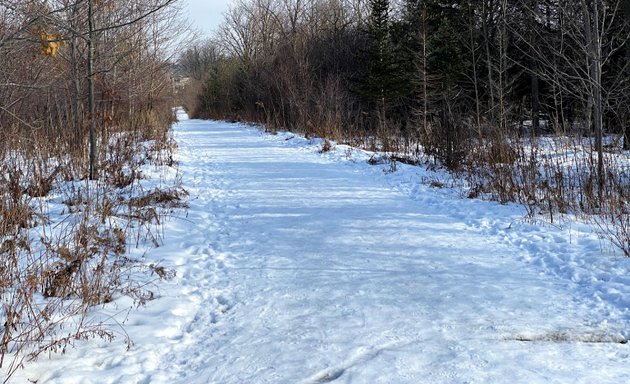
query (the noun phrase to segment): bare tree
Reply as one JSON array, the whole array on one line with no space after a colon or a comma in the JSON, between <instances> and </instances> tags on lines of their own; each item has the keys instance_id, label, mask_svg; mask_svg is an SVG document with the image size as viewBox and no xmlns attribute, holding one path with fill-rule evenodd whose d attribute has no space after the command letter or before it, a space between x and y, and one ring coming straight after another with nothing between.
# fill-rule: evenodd
<instances>
[{"instance_id":1,"label":"bare tree","mask_svg":"<svg viewBox=\"0 0 630 384\"><path fill-rule=\"evenodd\" d=\"M601 191L604 185L603 146L604 116L607 107L611 105L610 100L616 93L629 91L628 89L610 88L606 89L604 78L605 68L610 65L615 56L625 48L630 37L626 29L616 29L616 25L623 16L624 8L623 0L568 1L558 0L544 6L528 1L523 5L542 26L536 29L538 36L533 40L529 38L529 53L540 62L539 75L554 87L577 100L587 100L583 110L584 122L587 127L592 127L595 137L595 150L597 154L597 180ZM543 42L539 45L532 42L534 41Z\"/></svg>"}]
</instances>

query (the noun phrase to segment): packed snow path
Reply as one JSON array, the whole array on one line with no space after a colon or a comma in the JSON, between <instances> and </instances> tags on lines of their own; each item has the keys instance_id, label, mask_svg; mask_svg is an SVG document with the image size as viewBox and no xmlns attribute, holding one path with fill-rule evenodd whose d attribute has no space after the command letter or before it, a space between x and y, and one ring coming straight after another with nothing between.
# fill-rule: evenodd
<instances>
[{"instance_id":1,"label":"packed snow path","mask_svg":"<svg viewBox=\"0 0 630 384\"><path fill-rule=\"evenodd\" d=\"M181 348L175 348L170 359L172 378L184 382L247 383L342 382L379 383L532 382L573 377L590 382L606 379L601 372L588 379L589 372L599 371L617 357L627 361L626 345L576 344L582 338L607 331L592 323L596 304L575 296L566 281L553 280L517 260L518 250L462 221L461 210L466 210L466 201L448 206L438 203L439 196L417 202L352 166L344 167L310 151L306 152L249 127L216 122L188 121L177 128L185 184L193 197L190 220L197 225L181 245L196 261L187 260L184 281L191 294L200 295L200 308L186 328ZM549 342L527 343L518 338L548 338ZM609 375L619 376L619 365Z\"/></svg>"},{"instance_id":2,"label":"packed snow path","mask_svg":"<svg viewBox=\"0 0 630 384\"><path fill-rule=\"evenodd\" d=\"M511 234L510 220L496 216L516 209L479 201L459 199L419 183L414 191L394 187L381 170L360 161L319 153L301 138L268 135L245 125L189 120L183 114L175 129L184 187L191 193L188 218L168 223L165 246L155 252L177 270L178 278L164 287L160 298L130 315L127 327L132 338L140 337L128 353L107 344L92 352L75 352L80 369L68 370L47 377L53 382L68 382L64 377L83 382L216 383L618 383L630 380L630 348L623 343L627 318L623 304L614 305L588 284L563 278L561 273L548 273L544 258L532 260L532 242L557 243L561 237L545 237L543 229ZM547 249L571 252L578 245L567 242ZM93 372L88 364L100 356L103 361Z\"/></svg>"}]
</instances>

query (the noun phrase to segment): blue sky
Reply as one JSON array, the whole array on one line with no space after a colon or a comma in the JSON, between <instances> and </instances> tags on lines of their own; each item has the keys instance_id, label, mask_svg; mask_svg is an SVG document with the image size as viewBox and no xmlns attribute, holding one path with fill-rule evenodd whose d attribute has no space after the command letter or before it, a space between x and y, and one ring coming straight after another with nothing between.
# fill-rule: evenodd
<instances>
[{"instance_id":1,"label":"blue sky","mask_svg":"<svg viewBox=\"0 0 630 384\"><path fill-rule=\"evenodd\" d=\"M184 4L187 15L195 27L206 34L208 34L218 26L223 19L223 13L227 10L231 0L184 0Z\"/></svg>"}]
</instances>

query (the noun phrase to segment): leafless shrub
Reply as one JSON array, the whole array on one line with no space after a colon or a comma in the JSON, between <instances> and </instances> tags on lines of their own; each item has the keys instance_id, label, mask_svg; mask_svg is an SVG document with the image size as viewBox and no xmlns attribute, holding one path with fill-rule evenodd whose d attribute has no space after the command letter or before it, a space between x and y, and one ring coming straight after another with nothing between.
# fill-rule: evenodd
<instances>
[{"instance_id":1,"label":"leafless shrub","mask_svg":"<svg viewBox=\"0 0 630 384\"><path fill-rule=\"evenodd\" d=\"M368 160L367 161L368 164L371 165L376 165L383 164L385 161L383 157L383 156L376 154L372 154Z\"/></svg>"},{"instance_id":2,"label":"leafless shrub","mask_svg":"<svg viewBox=\"0 0 630 384\"><path fill-rule=\"evenodd\" d=\"M627 208L616 207L616 208L603 217L597 216L593 216L591 219L598 229L601 234L606 238L617 248L622 251L626 257L630 257L630 212L628 212Z\"/></svg>"},{"instance_id":3,"label":"leafless shrub","mask_svg":"<svg viewBox=\"0 0 630 384\"><path fill-rule=\"evenodd\" d=\"M72 174L60 166L52 167L41 161L19 161L19 156L14 157L11 163L3 163L0 184L0 294L4 302L0 311L4 325L0 329L0 364L7 361L9 375L24 364L24 359L32 359L45 352L64 351L76 339L96 337L113 338L116 332L101 324L90 324L88 316L90 307L110 302L120 295L131 296L140 305L155 297L147 280L171 278L174 274L163 266L147 265L142 261L129 259L125 254L128 246L134 239L138 244L145 235L156 246L156 227L161 222L162 208L173 210L186 207L185 198L187 194L181 189L158 189L139 195L133 183L123 182L122 174L138 181L139 168L147 159L147 145L135 139L124 143L114 141L107 151L109 159L101 164L107 183L99 183L88 188L79 181L68 181ZM66 218L50 227L45 205L39 201L57 187L57 183L65 183L59 199L69 208L63 214ZM50 154L48 161L62 163L63 153L55 157ZM143 215L124 215L130 206ZM160 150L165 153L173 148L167 147ZM120 218L128 219L127 224L121 223ZM66 323L71 319L75 329ZM133 227L129 221L141 223Z\"/></svg>"},{"instance_id":4,"label":"leafless shrub","mask_svg":"<svg viewBox=\"0 0 630 384\"><path fill-rule=\"evenodd\" d=\"M397 171L398 167L398 163L394 158L390 157L388 157L388 167L383 171L386 173L394 173Z\"/></svg>"},{"instance_id":5,"label":"leafless shrub","mask_svg":"<svg viewBox=\"0 0 630 384\"><path fill-rule=\"evenodd\" d=\"M44 170L39 169L37 173L33 176L28 185L25 191L30 197L45 197L52 190L53 184L58 174L60 174L62 167L58 166L46 175L42 174Z\"/></svg>"},{"instance_id":6,"label":"leafless shrub","mask_svg":"<svg viewBox=\"0 0 630 384\"><path fill-rule=\"evenodd\" d=\"M607 174L607 188L606 193L603 198L599 199L593 209L596 209L597 214L593 214L589 218L603 237L607 239L627 257L630 257L630 176L628 173L628 165L624 166L616 161L609 160L606 164Z\"/></svg>"},{"instance_id":7,"label":"leafless shrub","mask_svg":"<svg viewBox=\"0 0 630 384\"><path fill-rule=\"evenodd\" d=\"M156 189L141 196L132 198L129 201L130 207L143 208L150 206L160 206L168 208L186 208L187 204L183 200L183 198L189 195L184 189L178 188L174 188L168 190Z\"/></svg>"},{"instance_id":8,"label":"leafless shrub","mask_svg":"<svg viewBox=\"0 0 630 384\"><path fill-rule=\"evenodd\" d=\"M436 180L432 180L429 184L430 186L434 188L441 189L445 187L444 183L440 181Z\"/></svg>"},{"instance_id":9,"label":"leafless shrub","mask_svg":"<svg viewBox=\"0 0 630 384\"><path fill-rule=\"evenodd\" d=\"M111 337L116 333L101 324L91 324L87 315L91 306L112 300L127 293L142 303L152 296L145 280L169 276L156 274L141 260L131 260L124 255L127 247L149 227L130 223L141 219L120 214L128 209L128 200L139 192L140 166L149 161L172 165L173 142L169 142L169 128L172 122L172 86L166 64L161 55L176 27L170 1L132 8L94 3L95 14L90 15L83 2L49 3L45 6L26 6L24 1L0 5L6 17L0 21L0 76L0 204L0 366L7 363L9 375L23 364L24 358L34 358L43 352L62 351L78 338ZM160 36L139 30L131 38L125 29L141 19L146 26L160 24ZM100 35L98 47L91 46L92 24L109 32ZM60 217L48 212L49 202L66 204ZM163 212L157 208L149 230L154 231ZM93 151L88 158L88 137ZM46 41L37 38L45 31ZM92 172L93 160L97 163L96 172ZM40 30L46 22L46 31ZM129 55L130 50L140 54Z\"/></svg>"},{"instance_id":10,"label":"leafless shrub","mask_svg":"<svg viewBox=\"0 0 630 384\"><path fill-rule=\"evenodd\" d=\"M325 153L329 152L332 148L332 144L331 143L328 139L324 139L320 149L319 148L319 153Z\"/></svg>"}]
</instances>

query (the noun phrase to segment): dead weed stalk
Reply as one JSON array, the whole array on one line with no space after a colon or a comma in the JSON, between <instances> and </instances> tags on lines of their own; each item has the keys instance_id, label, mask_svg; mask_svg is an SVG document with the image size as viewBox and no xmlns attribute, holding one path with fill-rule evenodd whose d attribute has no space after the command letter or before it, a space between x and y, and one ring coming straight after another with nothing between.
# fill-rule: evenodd
<instances>
[{"instance_id":1,"label":"dead weed stalk","mask_svg":"<svg viewBox=\"0 0 630 384\"><path fill-rule=\"evenodd\" d=\"M4 366L9 375L6 380L27 361L46 353L63 352L77 340L97 337L112 340L118 331L89 316L94 306L106 304L123 295L131 296L139 306L154 298L152 280L173 278L174 272L156 264L127 257L130 246L160 245L160 226L164 216L187 207L185 200L187 194L181 187L142 189L143 175L140 168L145 164L172 166L175 145L166 132L155 128L152 139L148 133L116 132L102 153L99 167L103 177L98 181L85 181L86 163L82 157L69 156L63 146L56 148L45 140L30 141L26 149L18 140L0 147L0 217L0 321L0 367ZM31 146L34 142L41 147L34 150Z\"/></svg>"}]
</instances>

